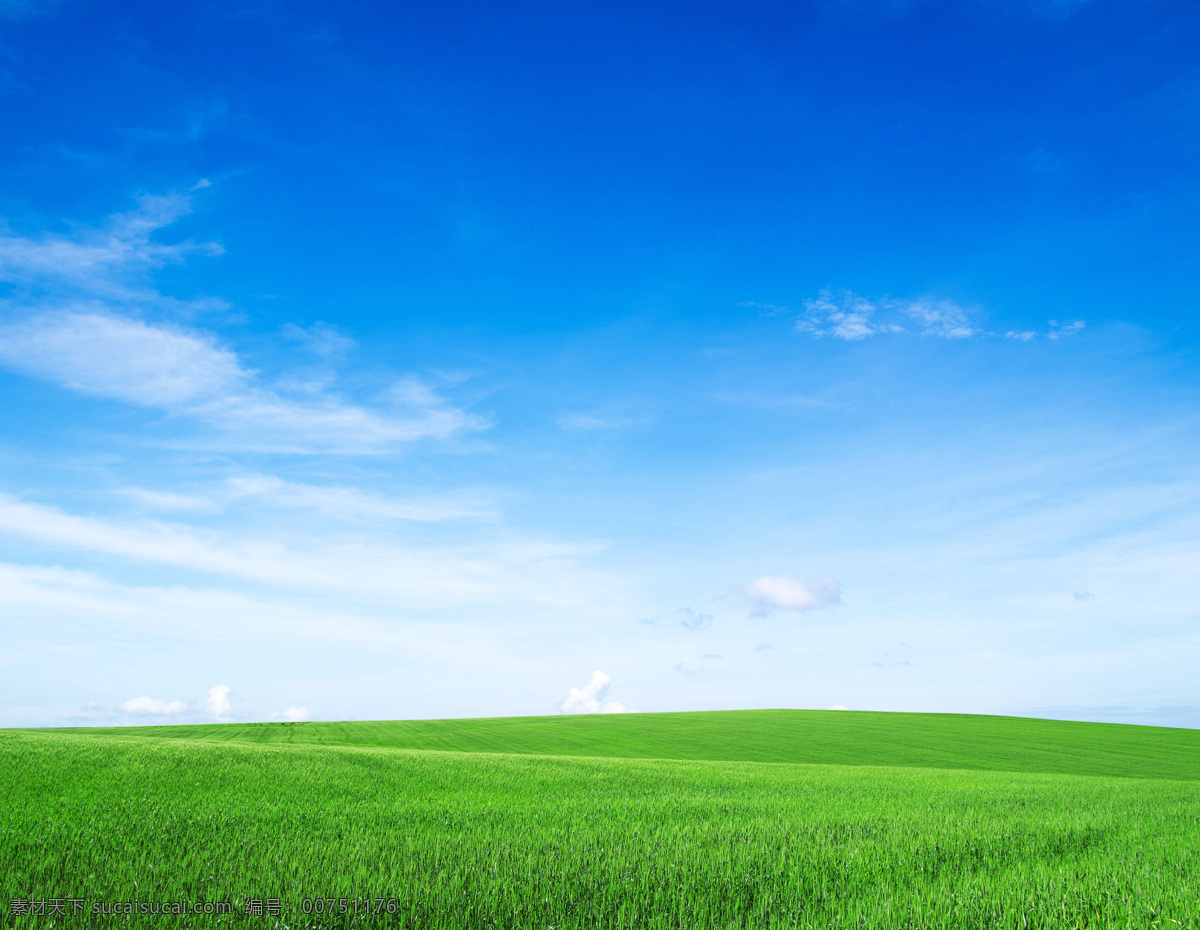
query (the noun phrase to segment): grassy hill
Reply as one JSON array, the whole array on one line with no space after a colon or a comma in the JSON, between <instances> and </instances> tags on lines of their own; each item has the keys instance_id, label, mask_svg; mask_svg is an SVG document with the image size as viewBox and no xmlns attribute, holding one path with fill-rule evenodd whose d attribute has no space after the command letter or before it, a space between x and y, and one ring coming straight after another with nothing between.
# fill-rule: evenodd
<instances>
[{"instance_id":1,"label":"grassy hill","mask_svg":"<svg viewBox=\"0 0 1200 930\"><path fill-rule=\"evenodd\" d=\"M149 927L174 930L231 927L376 927L449 930L757 928L878 928L882 930L1200 928L1199 781L911 768L661 760L428 751L299 743L300 734L338 732L315 726L258 730L293 735L293 743L151 738L108 729L81 734L50 730L0 731L0 902L76 900L78 916L4 915L12 927ZM543 721L541 733L641 733L653 719ZM859 735L860 752L891 759L888 744ZM753 746L737 715L726 716L726 730ZM676 729L711 719L704 715L673 715ZM251 916L248 909L272 900L277 916ZM497 722L475 721L476 733L497 735ZM145 913L164 902L188 913ZM1075 742L1102 731L1080 725ZM198 732L236 735L236 728L207 728ZM882 733L903 736L902 719Z\"/></svg>"},{"instance_id":2,"label":"grassy hill","mask_svg":"<svg viewBox=\"0 0 1200 930\"><path fill-rule=\"evenodd\" d=\"M70 731L104 738L145 737L238 743L346 746L445 751L619 758L885 766L1200 780L1200 730L971 715L792 710L760 710L683 713L495 718L449 720L235 724L96 729Z\"/></svg>"}]
</instances>

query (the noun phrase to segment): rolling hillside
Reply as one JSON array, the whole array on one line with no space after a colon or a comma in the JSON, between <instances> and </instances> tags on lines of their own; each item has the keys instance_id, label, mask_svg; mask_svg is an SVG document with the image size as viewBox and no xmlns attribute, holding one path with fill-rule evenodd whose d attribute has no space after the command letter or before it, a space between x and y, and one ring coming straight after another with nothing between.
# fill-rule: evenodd
<instances>
[{"instance_id":1,"label":"rolling hillside","mask_svg":"<svg viewBox=\"0 0 1200 930\"><path fill-rule=\"evenodd\" d=\"M182 910L157 912L152 926L182 930L239 925L270 901L283 925L295 927L525 928L675 930L681 927L875 927L899 930L1170 927L1198 930L1196 826L1200 821L1200 731L974 716L798 711L751 711L611 716L0 731L0 899L29 903L14 927L50 926L34 909L38 901L77 900L80 926L151 926L148 908L169 904Z\"/></svg>"},{"instance_id":2,"label":"rolling hillside","mask_svg":"<svg viewBox=\"0 0 1200 930\"><path fill-rule=\"evenodd\" d=\"M1200 730L968 715L792 710L760 710L587 716L557 716L414 721L327 722L174 726L75 730L83 734L248 743L268 743L619 758L891 766L1200 780Z\"/></svg>"}]
</instances>

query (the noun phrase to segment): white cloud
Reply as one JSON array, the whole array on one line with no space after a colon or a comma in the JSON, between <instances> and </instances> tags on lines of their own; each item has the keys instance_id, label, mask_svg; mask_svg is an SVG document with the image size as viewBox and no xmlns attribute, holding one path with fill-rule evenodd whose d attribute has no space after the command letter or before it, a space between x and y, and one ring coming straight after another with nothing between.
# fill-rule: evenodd
<instances>
[{"instance_id":1,"label":"white cloud","mask_svg":"<svg viewBox=\"0 0 1200 930\"><path fill-rule=\"evenodd\" d=\"M333 325L319 321L308 328L291 323L284 325L283 332L286 337L305 346L310 351L324 359L333 360L341 358L357 345L355 340L343 334Z\"/></svg>"},{"instance_id":2,"label":"white cloud","mask_svg":"<svg viewBox=\"0 0 1200 930\"><path fill-rule=\"evenodd\" d=\"M386 444L428 438L446 438L459 431L485 428L483 421L449 405L430 390L406 392L407 416L384 415L329 397L289 399L257 383L257 375L243 366L233 352L223 347L210 335L168 324L153 325L93 309L44 313L0 328L0 365L61 384L72 390L196 418L244 446L291 451L367 451Z\"/></svg>"},{"instance_id":3,"label":"white cloud","mask_svg":"<svg viewBox=\"0 0 1200 930\"><path fill-rule=\"evenodd\" d=\"M835 292L823 288L816 297L804 301L805 315L799 318L795 325L797 330L811 333L817 336L828 336L848 341L857 341L887 330L874 323L873 317L878 308L877 303L848 291Z\"/></svg>"},{"instance_id":4,"label":"white cloud","mask_svg":"<svg viewBox=\"0 0 1200 930\"><path fill-rule=\"evenodd\" d=\"M128 714L154 716L165 716L173 714L183 713L186 709L186 704L179 701L168 701L155 699L144 695L129 700L122 705L121 709Z\"/></svg>"},{"instance_id":5,"label":"white cloud","mask_svg":"<svg viewBox=\"0 0 1200 930\"><path fill-rule=\"evenodd\" d=\"M123 488L116 492L146 509L182 512L215 512L237 502L254 502L277 508L316 512L326 517L344 521L367 522L393 520L429 523L472 518L492 518L496 516L494 503L479 492L460 492L422 495L400 500L371 494L357 488L333 485L316 485L286 481L276 476L257 473L248 473L230 478L206 489L204 494L187 494L136 487Z\"/></svg>"},{"instance_id":6,"label":"white cloud","mask_svg":"<svg viewBox=\"0 0 1200 930\"><path fill-rule=\"evenodd\" d=\"M559 416L556 421L559 427L565 430L586 431L610 431L623 429L633 424L635 421L626 417L584 413L572 413Z\"/></svg>"},{"instance_id":7,"label":"white cloud","mask_svg":"<svg viewBox=\"0 0 1200 930\"><path fill-rule=\"evenodd\" d=\"M140 643L158 643L178 653L192 655L194 665L217 663L243 678L260 674L279 660L279 643L337 664L367 655L409 668L405 686L415 688L419 678L436 698L438 687L459 676L493 683L475 691L476 699L501 687L511 712L530 712L538 703L536 680L553 674L539 657L530 654L523 631L544 630L562 614L533 614L527 609L504 610L504 605L489 604L473 614L462 610L433 613L398 610L385 604L366 609L336 598L328 605L302 592L252 596L227 590L194 588L168 582L156 588L115 584L90 573L47 567L12 566L0 562L0 615L5 618L0 654L10 647L27 669L31 664L23 644L35 642L40 631L107 631L108 641L117 644L109 659L142 663L142 653L129 651ZM276 709L308 706L284 695L267 704L239 700L228 720L263 719ZM210 721L202 691L187 702L187 711L171 720ZM508 685L488 678L499 668L507 669ZM429 708L425 716L448 715L434 703L426 705L410 704ZM471 716L473 706L466 702L450 715ZM571 610L572 620L579 621L581 611ZM524 692L527 704L512 696ZM120 722L108 717L93 722ZM0 701L0 719L7 711ZM18 712L7 709L9 720Z\"/></svg>"},{"instance_id":8,"label":"white cloud","mask_svg":"<svg viewBox=\"0 0 1200 930\"><path fill-rule=\"evenodd\" d=\"M977 321L981 311L947 299L929 296L901 299L886 297L876 298L860 295L848 290L822 289L817 296L804 302L804 310L795 323L795 330L819 337L856 341L883 334L915 333L925 336L955 340L994 335L983 330ZM1047 338L1056 339L1074 334L1084 328L1085 321L1062 322L1051 320ZM1029 330L1009 330L1003 335L1008 339L1027 342L1037 337L1039 333Z\"/></svg>"},{"instance_id":9,"label":"white cloud","mask_svg":"<svg viewBox=\"0 0 1200 930\"><path fill-rule=\"evenodd\" d=\"M143 319L148 312L190 319L198 311L227 305L207 298L183 301L164 295L153 284L153 273L165 264L182 262L192 252L220 253L219 245L189 243L165 244L154 241L153 234L192 209L187 194L142 198L138 210L112 217L104 226L63 235L20 236L0 231L0 280L14 285L13 294L3 302L11 315L24 318L0 327L0 365L85 393L163 411L203 423L234 447L283 452L372 451L391 444L426 438L441 438L487 426L482 420L459 409L413 378L402 382L389 400L400 409L371 410L329 393L330 378L300 383L294 375L270 383L213 335L193 327ZM284 333L330 362L346 352L354 342L325 323L307 329L293 326ZM291 396L286 386L300 384L299 396Z\"/></svg>"},{"instance_id":10,"label":"white cloud","mask_svg":"<svg viewBox=\"0 0 1200 930\"><path fill-rule=\"evenodd\" d=\"M848 709L845 705L840 704L836 704L827 707L826 710L840 711L844 711Z\"/></svg>"},{"instance_id":11,"label":"white cloud","mask_svg":"<svg viewBox=\"0 0 1200 930\"><path fill-rule=\"evenodd\" d=\"M309 712L307 708L301 707L291 707L278 716L285 721L296 722L305 721L309 719Z\"/></svg>"},{"instance_id":12,"label":"white cloud","mask_svg":"<svg viewBox=\"0 0 1200 930\"><path fill-rule=\"evenodd\" d=\"M289 534L284 541L243 537L159 521L124 523L74 515L0 494L0 530L76 550L99 552L141 562L227 576L292 590L327 590L358 601L366 600L392 604L436 606L522 602L579 607L607 588L611 597L612 579L575 566L573 559L602 549L596 545L570 545L503 538L476 546L405 548L386 541L330 538L328 532L305 538Z\"/></svg>"},{"instance_id":13,"label":"white cloud","mask_svg":"<svg viewBox=\"0 0 1200 930\"><path fill-rule=\"evenodd\" d=\"M180 637L193 642L243 645L249 641L273 642L305 640L323 649L327 644L363 644L375 649L402 650L407 657L416 654L436 659L450 658L460 662L468 652L465 641L488 667L494 664L497 647L482 631L451 620L413 621L386 611L357 613L344 607L338 609L320 608L303 596L292 602L283 598L251 597L237 592L181 586L139 587L115 584L90 573L54 567L14 565L0 562L0 612L13 626L18 622L103 625L146 637Z\"/></svg>"},{"instance_id":14,"label":"white cloud","mask_svg":"<svg viewBox=\"0 0 1200 930\"><path fill-rule=\"evenodd\" d=\"M122 488L118 493L145 507L158 510L179 511L210 511L216 509L216 503L209 498L134 487Z\"/></svg>"},{"instance_id":15,"label":"white cloud","mask_svg":"<svg viewBox=\"0 0 1200 930\"><path fill-rule=\"evenodd\" d=\"M183 301L164 295L149 284L149 274L164 265L180 263L191 253L218 255L223 251L219 244L187 242L168 244L153 241L153 234L191 211L191 197L181 192L160 196L139 196L136 210L114 215L101 227L78 229L70 235L47 234L22 236L0 231L0 280L16 285L19 298L114 301L124 306L158 307L187 312L227 308L222 301L205 298Z\"/></svg>"},{"instance_id":16,"label":"white cloud","mask_svg":"<svg viewBox=\"0 0 1200 930\"><path fill-rule=\"evenodd\" d=\"M233 353L217 345L214 339L167 325L154 326L101 312L50 312L19 323L0 327L0 362L9 368L56 382L75 391L162 409L195 408L242 391L250 374L242 369Z\"/></svg>"},{"instance_id":17,"label":"white cloud","mask_svg":"<svg viewBox=\"0 0 1200 930\"><path fill-rule=\"evenodd\" d=\"M1086 325L1085 321L1079 320L1064 322L1060 322L1052 319L1048 321L1051 328L1051 332L1047 334L1049 339L1056 339L1072 335L1082 330Z\"/></svg>"},{"instance_id":18,"label":"white cloud","mask_svg":"<svg viewBox=\"0 0 1200 930\"><path fill-rule=\"evenodd\" d=\"M821 337L829 337L849 341L857 341L880 334L913 332L913 322L921 335L952 339L969 338L983 333L971 320L976 312L949 300L925 296L911 299L869 298L847 290L834 291L823 288L816 297L804 301L804 312L795 323L795 329Z\"/></svg>"},{"instance_id":19,"label":"white cloud","mask_svg":"<svg viewBox=\"0 0 1200 930\"><path fill-rule=\"evenodd\" d=\"M390 444L429 438L443 439L463 431L484 429L488 426L483 420L448 405L434 406L417 410L409 418L389 417L332 398L313 402L293 402L264 391L222 399L194 412L216 427L240 438L242 446L270 451L299 452L320 451L369 452Z\"/></svg>"},{"instance_id":20,"label":"white cloud","mask_svg":"<svg viewBox=\"0 0 1200 930\"><path fill-rule=\"evenodd\" d=\"M388 397L392 402L404 405L422 407L435 406L442 402L432 387L418 377L411 375L400 379L388 390Z\"/></svg>"},{"instance_id":21,"label":"white cloud","mask_svg":"<svg viewBox=\"0 0 1200 930\"><path fill-rule=\"evenodd\" d=\"M840 590L837 580L830 576L825 576L807 584L791 578L764 576L732 589L728 596L749 606L752 615L765 616L777 610L805 611L829 606L840 602Z\"/></svg>"},{"instance_id":22,"label":"white cloud","mask_svg":"<svg viewBox=\"0 0 1200 930\"><path fill-rule=\"evenodd\" d=\"M611 684L611 678L604 671L595 670L589 683L582 688L569 688L567 696L560 707L565 714L625 713L627 708L621 703L605 700Z\"/></svg>"},{"instance_id":23,"label":"white cloud","mask_svg":"<svg viewBox=\"0 0 1200 930\"><path fill-rule=\"evenodd\" d=\"M490 515L491 511L480 501L467 495L407 500L388 499L365 493L356 488L321 486L289 482L274 476L250 474L229 479L229 489L234 497L255 498L278 507L312 510L340 519L383 519L432 522Z\"/></svg>"},{"instance_id":24,"label":"white cloud","mask_svg":"<svg viewBox=\"0 0 1200 930\"><path fill-rule=\"evenodd\" d=\"M231 704L229 697L231 690L227 685L219 684L210 688L205 704L205 710L214 717L221 718L225 717L231 709Z\"/></svg>"},{"instance_id":25,"label":"white cloud","mask_svg":"<svg viewBox=\"0 0 1200 930\"><path fill-rule=\"evenodd\" d=\"M185 713L190 708L184 702L159 700L143 695L127 701L121 706L121 710L128 714L144 716L166 716ZM204 712L221 720L229 713L231 706L229 699L230 689L227 685L217 685L210 690L203 706Z\"/></svg>"},{"instance_id":26,"label":"white cloud","mask_svg":"<svg viewBox=\"0 0 1200 930\"><path fill-rule=\"evenodd\" d=\"M905 301L884 300L885 306L905 314L920 324L922 334L951 339L969 338L980 334L981 330L972 324L970 317L972 312L950 300L923 297Z\"/></svg>"}]
</instances>

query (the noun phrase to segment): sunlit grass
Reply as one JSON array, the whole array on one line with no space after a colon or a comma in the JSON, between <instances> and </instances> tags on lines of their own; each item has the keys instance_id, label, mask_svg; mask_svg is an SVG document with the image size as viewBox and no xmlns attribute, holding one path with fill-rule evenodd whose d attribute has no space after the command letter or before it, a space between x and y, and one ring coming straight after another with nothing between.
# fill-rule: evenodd
<instances>
[{"instance_id":1,"label":"sunlit grass","mask_svg":"<svg viewBox=\"0 0 1200 930\"><path fill-rule=\"evenodd\" d=\"M1197 927L1200 781L848 766L546 757L185 740L39 731L0 732L2 900L75 896L88 900L230 900L236 911L223 924L308 926L668 928L730 927ZM102 918L61 922L55 925L217 926L218 918ZM347 914L305 914L304 899L346 897ZM367 897L392 899L393 914L355 915L350 902ZM280 899L280 918L243 916L248 899ZM46 918L7 918L18 926L49 926Z\"/></svg>"}]
</instances>

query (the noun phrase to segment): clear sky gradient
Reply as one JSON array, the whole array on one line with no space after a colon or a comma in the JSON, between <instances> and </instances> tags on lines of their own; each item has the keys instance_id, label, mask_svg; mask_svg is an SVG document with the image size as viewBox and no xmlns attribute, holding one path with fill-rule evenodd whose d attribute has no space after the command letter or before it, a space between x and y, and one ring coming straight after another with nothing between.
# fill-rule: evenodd
<instances>
[{"instance_id":1,"label":"clear sky gradient","mask_svg":"<svg viewBox=\"0 0 1200 930\"><path fill-rule=\"evenodd\" d=\"M1181 0L814 0L736 3L213 2L193 5L85 0L0 1L0 726L288 719L400 718L801 706L1012 714L1200 727L1200 283L1200 6Z\"/></svg>"}]
</instances>

